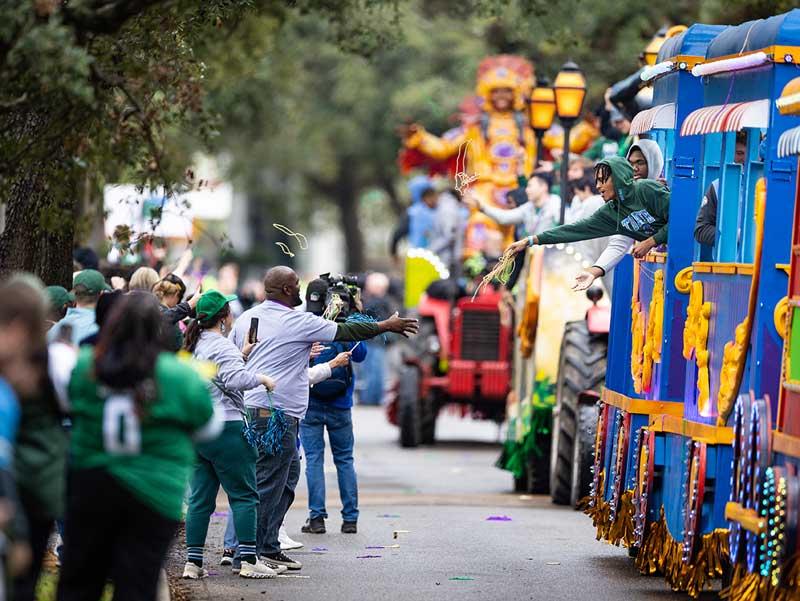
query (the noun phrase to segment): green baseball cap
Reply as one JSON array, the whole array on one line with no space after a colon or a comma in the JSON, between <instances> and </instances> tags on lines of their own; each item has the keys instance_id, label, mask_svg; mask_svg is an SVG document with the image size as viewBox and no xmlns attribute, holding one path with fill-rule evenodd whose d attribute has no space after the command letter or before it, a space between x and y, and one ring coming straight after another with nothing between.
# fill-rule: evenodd
<instances>
[{"instance_id":1,"label":"green baseball cap","mask_svg":"<svg viewBox=\"0 0 800 601\"><path fill-rule=\"evenodd\" d=\"M237 299L237 295L224 295L216 290L208 290L201 295L196 306L196 313L201 320L200 315L204 315L206 319L214 316L228 303Z\"/></svg>"},{"instance_id":2,"label":"green baseball cap","mask_svg":"<svg viewBox=\"0 0 800 601\"><path fill-rule=\"evenodd\" d=\"M91 269L86 269L75 275L73 281L73 290L78 286L84 287L89 293L98 294L104 291L110 291L111 287L107 285L104 277L99 271Z\"/></svg>"},{"instance_id":3,"label":"green baseball cap","mask_svg":"<svg viewBox=\"0 0 800 601\"><path fill-rule=\"evenodd\" d=\"M60 309L66 304L75 300L74 296L63 287L59 286L48 286L46 289L46 293L50 303L53 308Z\"/></svg>"}]
</instances>

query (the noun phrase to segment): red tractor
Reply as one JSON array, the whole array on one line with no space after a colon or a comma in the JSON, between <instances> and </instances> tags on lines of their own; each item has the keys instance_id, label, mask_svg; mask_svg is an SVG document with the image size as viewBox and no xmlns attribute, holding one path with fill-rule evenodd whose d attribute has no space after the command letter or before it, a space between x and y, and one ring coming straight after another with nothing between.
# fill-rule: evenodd
<instances>
[{"instance_id":1,"label":"red tractor","mask_svg":"<svg viewBox=\"0 0 800 601\"><path fill-rule=\"evenodd\" d=\"M449 403L462 405L464 414L501 423L505 415L505 401L511 387L511 371L513 348L513 314L509 307L506 311L500 293L489 287L473 299L466 297L455 300L437 299L425 293L420 300L417 310L420 320L420 333L409 341L398 377L397 395L389 409L390 421L400 427L400 442L403 447L434 443L436 419L441 408Z\"/></svg>"}]
</instances>

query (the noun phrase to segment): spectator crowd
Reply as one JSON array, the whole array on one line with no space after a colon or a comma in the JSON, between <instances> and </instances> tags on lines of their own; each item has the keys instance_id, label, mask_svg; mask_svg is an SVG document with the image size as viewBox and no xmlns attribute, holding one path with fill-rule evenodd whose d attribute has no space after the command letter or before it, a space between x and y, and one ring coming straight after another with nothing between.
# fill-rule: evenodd
<instances>
[{"instance_id":1,"label":"spectator crowd","mask_svg":"<svg viewBox=\"0 0 800 601\"><path fill-rule=\"evenodd\" d=\"M387 277L375 272L353 287L353 311L338 315L328 307L339 300L324 279L312 281L302 295L300 279L290 267L270 268L256 290L249 282L239 286L236 265L224 265L214 278L201 279L190 275L188 253L172 270L141 267L128 274L99 271L95 256L87 249L78 250L71 289L44 285L35 276L19 273L0 281L0 554L7 578L0 580L0 598L33 600L47 553L60 564L57 599L99 599L107 582L113 583L115 598L154 600L163 563L181 522L185 522L186 562L182 576L194 579L208 576L206 535L221 487L230 509L222 562L243 578L269 578L303 566L284 552L299 546L282 527L302 471L299 448L305 451L310 513L304 532L325 533L324 430L328 431L343 504L341 532L357 533L358 501L351 408L358 384L352 363L364 364L373 351L381 367L385 334L414 335L417 321L390 313ZM360 388L367 403L381 403L384 382L377 368Z\"/></svg>"}]
</instances>

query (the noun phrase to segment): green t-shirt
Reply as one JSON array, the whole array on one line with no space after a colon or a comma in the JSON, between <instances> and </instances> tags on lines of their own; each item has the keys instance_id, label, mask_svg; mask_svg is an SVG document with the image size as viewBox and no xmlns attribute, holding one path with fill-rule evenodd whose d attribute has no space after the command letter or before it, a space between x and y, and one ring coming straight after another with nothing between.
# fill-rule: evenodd
<instances>
[{"instance_id":1,"label":"green t-shirt","mask_svg":"<svg viewBox=\"0 0 800 601\"><path fill-rule=\"evenodd\" d=\"M71 438L71 467L77 469L104 468L137 498L157 512L171 519L180 519L186 484L195 459L194 441L215 436L223 424L221 416L215 415L210 395L204 380L189 366L170 353L163 353L157 358L155 377L158 393L157 399L147 407L146 415L141 419L136 415L132 396L124 391L102 391L94 377L93 348L85 347L81 351L69 385L69 395L72 403L73 427Z\"/></svg>"}]
</instances>

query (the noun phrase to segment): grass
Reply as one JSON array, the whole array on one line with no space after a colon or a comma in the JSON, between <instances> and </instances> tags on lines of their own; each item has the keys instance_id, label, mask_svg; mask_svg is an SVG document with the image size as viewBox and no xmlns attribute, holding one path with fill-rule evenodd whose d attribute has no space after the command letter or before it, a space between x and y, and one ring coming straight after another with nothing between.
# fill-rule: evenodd
<instances>
[{"instance_id":1,"label":"grass","mask_svg":"<svg viewBox=\"0 0 800 601\"><path fill-rule=\"evenodd\" d=\"M37 601L55 601L57 588L58 572L51 569L43 569L38 583L35 597ZM101 598L101 601L111 601L112 597L112 589L111 585L107 585Z\"/></svg>"}]
</instances>

